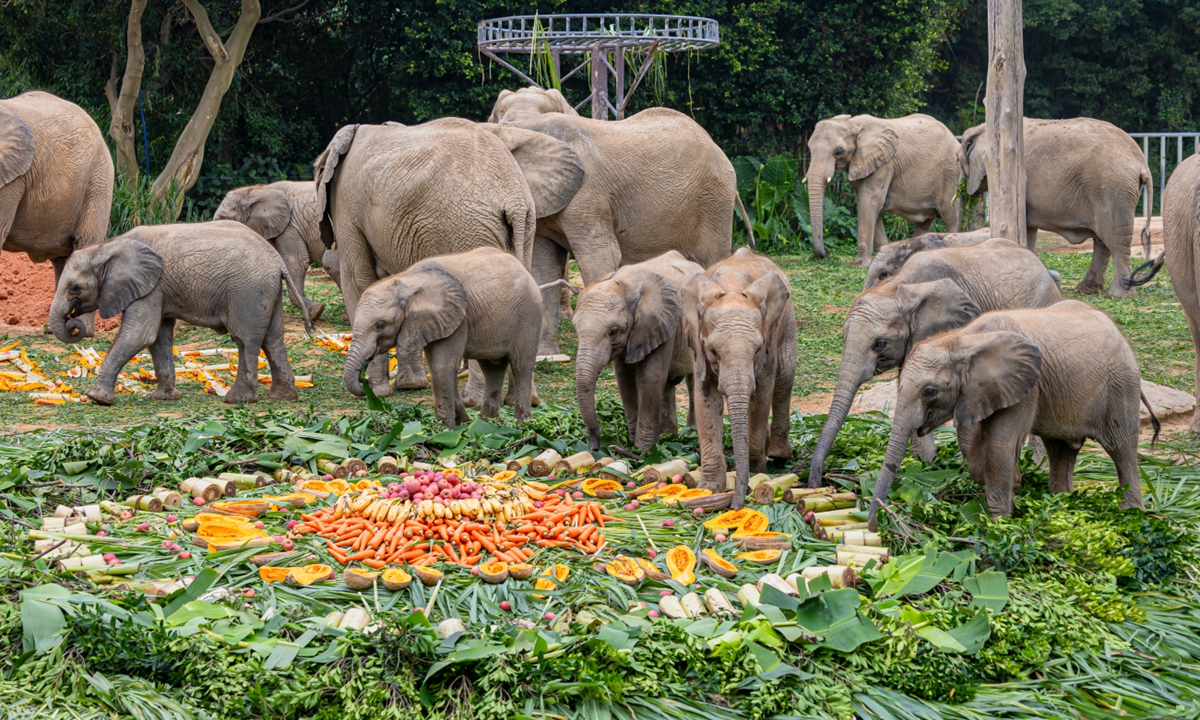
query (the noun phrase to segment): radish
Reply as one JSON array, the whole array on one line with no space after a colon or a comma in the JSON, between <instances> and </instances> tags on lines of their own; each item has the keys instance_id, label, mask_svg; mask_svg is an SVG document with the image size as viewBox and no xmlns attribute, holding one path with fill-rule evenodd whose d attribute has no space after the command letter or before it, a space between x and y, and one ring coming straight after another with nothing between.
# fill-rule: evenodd
<instances>
[{"instance_id":1,"label":"radish","mask_svg":"<svg viewBox=\"0 0 1200 720\"><path fill-rule=\"evenodd\" d=\"M193 499L193 504L196 506L203 506L206 504L203 498L198 497Z\"/></svg>"},{"instance_id":2,"label":"radish","mask_svg":"<svg viewBox=\"0 0 1200 720\"><path fill-rule=\"evenodd\" d=\"M673 519L667 519L662 522L662 526L665 527L674 527L675 523Z\"/></svg>"},{"instance_id":3,"label":"radish","mask_svg":"<svg viewBox=\"0 0 1200 720\"><path fill-rule=\"evenodd\" d=\"M142 522L135 527L138 532L147 532L151 529L149 523Z\"/></svg>"},{"instance_id":4,"label":"radish","mask_svg":"<svg viewBox=\"0 0 1200 720\"><path fill-rule=\"evenodd\" d=\"M727 541L727 536L723 534L717 534L714 539L717 543L723 543Z\"/></svg>"},{"instance_id":5,"label":"radish","mask_svg":"<svg viewBox=\"0 0 1200 720\"><path fill-rule=\"evenodd\" d=\"M506 600L499 602L499 607L502 611L507 612L511 611L511 603Z\"/></svg>"},{"instance_id":6,"label":"radish","mask_svg":"<svg viewBox=\"0 0 1200 720\"><path fill-rule=\"evenodd\" d=\"M187 560L191 558L191 553L188 551L181 551L178 556L181 559Z\"/></svg>"},{"instance_id":7,"label":"radish","mask_svg":"<svg viewBox=\"0 0 1200 720\"><path fill-rule=\"evenodd\" d=\"M545 620L549 621L553 621L556 617L555 613L551 612L547 612L543 616Z\"/></svg>"},{"instance_id":8,"label":"radish","mask_svg":"<svg viewBox=\"0 0 1200 720\"><path fill-rule=\"evenodd\" d=\"M659 612L656 610L650 610L648 613L648 617L654 619L659 617Z\"/></svg>"},{"instance_id":9,"label":"radish","mask_svg":"<svg viewBox=\"0 0 1200 720\"><path fill-rule=\"evenodd\" d=\"M164 519L169 523L174 523L178 521L178 520L177 516L173 515L169 515Z\"/></svg>"},{"instance_id":10,"label":"radish","mask_svg":"<svg viewBox=\"0 0 1200 720\"><path fill-rule=\"evenodd\" d=\"M683 482L683 475L673 475L670 481L674 484L678 484Z\"/></svg>"},{"instance_id":11,"label":"radish","mask_svg":"<svg viewBox=\"0 0 1200 720\"><path fill-rule=\"evenodd\" d=\"M670 596L674 593L670 590L663 590L661 591L660 592L660 597L665 597Z\"/></svg>"},{"instance_id":12,"label":"radish","mask_svg":"<svg viewBox=\"0 0 1200 720\"><path fill-rule=\"evenodd\" d=\"M264 529L265 525L260 519L259 521L255 521L254 526L257 529Z\"/></svg>"}]
</instances>

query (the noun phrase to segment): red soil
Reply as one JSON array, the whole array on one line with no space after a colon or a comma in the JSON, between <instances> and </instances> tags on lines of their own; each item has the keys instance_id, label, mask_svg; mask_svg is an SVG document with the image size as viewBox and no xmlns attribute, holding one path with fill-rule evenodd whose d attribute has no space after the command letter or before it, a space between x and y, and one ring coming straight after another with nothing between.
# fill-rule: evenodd
<instances>
[{"instance_id":1,"label":"red soil","mask_svg":"<svg viewBox=\"0 0 1200 720\"><path fill-rule=\"evenodd\" d=\"M0 252L0 324L40 328L46 323L51 302L55 292L53 267L49 262L33 264L24 253ZM119 318L103 320L96 318L96 330L109 330L119 326Z\"/></svg>"}]
</instances>

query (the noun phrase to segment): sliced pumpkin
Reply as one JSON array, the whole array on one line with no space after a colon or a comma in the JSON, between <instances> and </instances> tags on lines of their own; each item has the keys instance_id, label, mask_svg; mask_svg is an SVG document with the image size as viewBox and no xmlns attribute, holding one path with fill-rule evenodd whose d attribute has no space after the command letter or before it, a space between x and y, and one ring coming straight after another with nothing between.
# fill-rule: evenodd
<instances>
[{"instance_id":1,"label":"sliced pumpkin","mask_svg":"<svg viewBox=\"0 0 1200 720\"><path fill-rule=\"evenodd\" d=\"M320 582L324 582L333 580L335 576L333 569L329 565L319 564L312 564L307 566L291 568L285 579L289 584L301 586L308 586Z\"/></svg>"},{"instance_id":2,"label":"sliced pumpkin","mask_svg":"<svg viewBox=\"0 0 1200 720\"><path fill-rule=\"evenodd\" d=\"M264 566L259 569L259 575L261 580L266 583L277 582L284 582L293 568L286 567Z\"/></svg>"},{"instance_id":3,"label":"sliced pumpkin","mask_svg":"<svg viewBox=\"0 0 1200 720\"><path fill-rule=\"evenodd\" d=\"M656 495L658 482L651 482L633 489L627 493L628 496L644 500L648 500Z\"/></svg>"},{"instance_id":4,"label":"sliced pumpkin","mask_svg":"<svg viewBox=\"0 0 1200 720\"><path fill-rule=\"evenodd\" d=\"M528 563L516 563L508 565L508 569L509 577L519 580L527 580L532 576L535 571L535 567Z\"/></svg>"},{"instance_id":5,"label":"sliced pumpkin","mask_svg":"<svg viewBox=\"0 0 1200 720\"><path fill-rule=\"evenodd\" d=\"M640 567L638 563L624 556L618 556L614 561L605 565L605 570L607 574L633 587L639 586L645 578L645 573Z\"/></svg>"},{"instance_id":6,"label":"sliced pumpkin","mask_svg":"<svg viewBox=\"0 0 1200 720\"><path fill-rule=\"evenodd\" d=\"M750 508L743 508L738 510L730 510L720 514L704 523L704 527L710 530L718 530L738 528L752 513L758 512Z\"/></svg>"},{"instance_id":7,"label":"sliced pumpkin","mask_svg":"<svg viewBox=\"0 0 1200 720\"><path fill-rule=\"evenodd\" d=\"M395 592L405 589L411 584L412 576L401 568L390 568L384 570L381 578L385 588L390 591Z\"/></svg>"},{"instance_id":8,"label":"sliced pumpkin","mask_svg":"<svg viewBox=\"0 0 1200 720\"><path fill-rule=\"evenodd\" d=\"M673 484L656 490L654 496L665 504L670 504L679 498L678 496L688 491L687 486L682 484Z\"/></svg>"},{"instance_id":9,"label":"sliced pumpkin","mask_svg":"<svg viewBox=\"0 0 1200 720\"><path fill-rule=\"evenodd\" d=\"M561 582L566 580L570 572L569 566L562 564L557 564L553 566L553 573L557 580Z\"/></svg>"},{"instance_id":10,"label":"sliced pumpkin","mask_svg":"<svg viewBox=\"0 0 1200 720\"><path fill-rule=\"evenodd\" d=\"M616 496L622 489L622 485L619 481L597 478L589 478L584 480L580 486L580 489L589 496L598 496L604 498L611 498Z\"/></svg>"},{"instance_id":11,"label":"sliced pumpkin","mask_svg":"<svg viewBox=\"0 0 1200 720\"><path fill-rule=\"evenodd\" d=\"M443 578L443 572L435 568L420 566L412 566L414 575L426 586L434 586Z\"/></svg>"},{"instance_id":12,"label":"sliced pumpkin","mask_svg":"<svg viewBox=\"0 0 1200 720\"><path fill-rule=\"evenodd\" d=\"M739 559L752 563L762 565L769 565L775 563L781 555L781 550L775 549L757 550L756 551L744 552L736 556Z\"/></svg>"},{"instance_id":13,"label":"sliced pumpkin","mask_svg":"<svg viewBox=\"0 0 1200 720\"><path fill-rule=\"evenodd\" d=\"M353 489L360 491L375 487L380 487L381 485L378 481L365 479L360 479L353 485Z\"/></svg>"},{"instance_id":14,"label":"sliced pumpkin","mask_svg":"<svg viewBox=\"0 0 1200 720\"><path fill-rule=\"evenodd\" d=\"M281 505L286 504L296 508L300 508L316 500L316 496L310 493L302 492L293 492L276 496L264 495L262 499Z\"/></svg>"},{"instance_id":15,"label":"sliced pumpkin","mask_svg":"<svg viewBox=\"0 0 1200 720\"><path fill-rule=\"evenodd\" d=\"M507 562L494 559L479 565L479 577L490 584L499 584L504 582L509 576L509 568Z\"/></svg>"},{"instance_id":16,"label":"sliced pumpkin","mask_svg":"<svg viewBox=\"0 0 1200 720\"><path fill-rule=\"evenodd\" d=\"M751 510L751 514L747 516L737 528L733 536L736 538L743 533L754 533L767 531L769 523L767 516L759 511Z\"/></svg>"},{"instance_id":17,"label":"sliced pumpkin","mask_svg":"<svg viewBox=\"0 0 1200 720\"><path fill-rule=\"evenodd\" d=\"M233 501L216 502L211 505L213 509L249 518L258 518L270 510L270 503L264 500L235 500Z\"/></svg>"},{"instance_id":18,"label":"sliced pumpkin","mask_svg":"<svg viewBox=\"0 0 1200 720\"><path fill-rule=\"evenodd\" d=\"M666 552L666 561L667 569L672 579L684 585L690 585L696 581L694 570L696 563L696 556L689 546L679 545Z\"/></svg>"},{"instance_id":19,"label":"sliced pumpkin","mask_svg":"<svg viewBox=\"0 0 1200 720\"><path fill-rule=\"evenodd\" d=\"M506 470L498 473L492 476L493 481L499 483L508 482L517 476L516 472Z\"/></svg>"},{"instance_id":20,"label":"sliced pumpkin","mask_svg":"<svg viewBox=\"0 0 1200 720\"><path fill-rule=\"evenodd\" d=\"M646 576L653 580L660 581L665 581L671 579L670 575L664 572L651 560L641 558L637 558L635 561Z\"/></svg>"},{"instance_id":21,"label":"sliced pumpkin","mask_svg":"<svg viewBox=\"0 0 1200 720\"><path fill-rule=\"evenodd\" d=\"M726 578L733 578L738 573L738 568L724 559L715 551L711 549L704 549L701 554L700 559L703 564L716 574Z\"/></svg>"},{"instance_id":22,"label":"sliced pumpkin","mask_svg":"<svg viewBox=\"0 0 1200 720\"><path fill-rule=\"evenodd\" d=\"M679 493L671 498L671 502L682 502L709 496L712 495L712 491L708 489L695 488L693 489L688 489L681 493Z\"/></svg>"},{"instance_id":23,"label":"sliced pumpkin","mask_svg":"<svg viewBox=\"0 0 1200 720\"><path fill-rule=\"evenodd\" d=\"M346 568L343 573L343 583L352 590L360 591L370 589L382 573L353 568Z\"/></svg>"},{"instance_id":24,"label":"sliced pumpkin","mask_svg":"<svg viewBox=\"0 0 1200 720\"><path fill-rule=\"evenodd\" d=\"M329 491L337 493L339 496L344 495L351 491L352 487L348 482L342 479L335 479L327 482L327 486Z\"/></svg>"},{"instance_id":25,"label":"sliced pumpkin","mask_svg":"<svg viewBox=\"0 0 1200 720\"><path fill-rule=\"evenodd\" d=\"M329 484L322 480L314 479L305 481L299 486L303 489L310 490L321 493L329 493L330 489Z\"/></svg>"},{"instance_id":26,"label":"sliced pumpkin","mask_svg":"<svg viewBox=\"0 0 1200 720\"><path fill-rule=\"evenodd\" d=\"M270 540L268 533L253 526L248 519L238 516L225 516L207 513L200 516L196 536L208 544L210 553L221 550L269 544Z\"/></svg>"}]
</instances>

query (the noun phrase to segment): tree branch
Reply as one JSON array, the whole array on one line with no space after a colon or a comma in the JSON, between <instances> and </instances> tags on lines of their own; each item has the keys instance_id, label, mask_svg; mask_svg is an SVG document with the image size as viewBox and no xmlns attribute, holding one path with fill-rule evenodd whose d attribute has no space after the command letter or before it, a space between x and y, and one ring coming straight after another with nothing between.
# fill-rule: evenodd
<instances>
[{"instance_id":1,"label":"tree branch","mask_svg":"<svg viewBox=\"0 0 1200 720\"><path fill-rule=\"evenodd\" d=\"M165 13L164 18L160 27L160 44L165 45L170 44L171 34L175 13L184 8L182 2L171 8Z\"/></svg>"},{"instance_id":2,"label":"tree branch","mask_svg":"<svg viewBox=\"0 0 1200 720\"><path fill-rule=\"evenodd\" d=\"M295 13L309 4L310 0L302 0L304 1L291 8L285 9L260 19L257 24L260 25L276 21L293 22L292 20L285 20L284 17L289 14Z\"/></svg>"},{"instance_id":3,"label":"tree branch","mask_svg":"<svg viewBox=\"0 0 1200 720\"><path fill-rule=\"evenodd\" d=\"M142 40L141 20L148 0L131 0L130 9L127 20L127 55L124 72L118 92L116 75L119 65L118 55L114 53L109 80L104 89L109 102L111 119L109 133L116 147L117 155L117 169L131 179L136 179L138 172L134 134L134 108L140 91L145 62L145 55Z\"/></svg>"},{"instance_id":4,"label":"tree branch","mask_svg":"<svg viewBox=\"0 0 1200 720\"><path fill-rule=\"evenodd\" d=\"M194 19L199 33L205 45L216 62L222 64L229 61L229 52L210 22L206 9L196 0L182 0L182 2Z\"/></svg>"}]
</instances>

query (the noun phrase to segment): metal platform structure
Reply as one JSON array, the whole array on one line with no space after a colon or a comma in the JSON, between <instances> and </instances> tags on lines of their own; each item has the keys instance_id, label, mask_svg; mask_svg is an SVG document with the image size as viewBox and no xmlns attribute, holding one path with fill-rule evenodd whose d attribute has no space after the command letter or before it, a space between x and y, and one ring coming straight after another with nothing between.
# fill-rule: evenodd
<instances>
[{"instance_id":1,"label":"metal platform structure","mask_svg":"<svg viewBox=\"0 0 1200 720\"><path fill-rule=\"evenodd\" d=\"M547 52L559 84L588 67L591 93L574 107L578 109L590 101L593 119L608 120L610 112L617 119L623 119L628 101L652 65L656 54L711 49L720 44L718 21L689 15L618 14L563 14L510 16L481 21L478 26L478 50L532 85L542 88L542 84L501 57L505 54L529 55ZM626 90L626 52L631 50L644 57L634 71L633 80ZM564 74L560 69L563 55L586 56L580 63ZM609 97L610 74L614 83L615 105Z\"/></svg>"}]
</instances>

